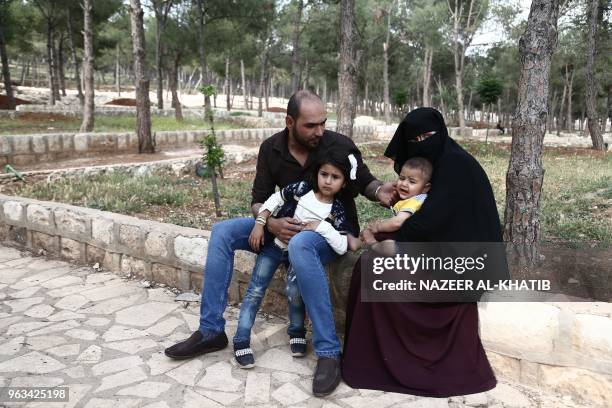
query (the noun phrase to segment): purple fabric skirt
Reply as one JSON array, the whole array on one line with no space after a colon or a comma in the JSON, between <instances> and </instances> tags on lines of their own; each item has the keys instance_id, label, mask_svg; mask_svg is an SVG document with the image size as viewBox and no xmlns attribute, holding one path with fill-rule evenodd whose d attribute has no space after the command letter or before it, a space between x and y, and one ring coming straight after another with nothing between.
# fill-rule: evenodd
<instances>
[{"instance_id":1,"label":"purple fabric skirt","mask_svg":"<svg viewBox=\"0 0 612 408\"><path fill-rule=\"evenodd\" d=\"M342 377L350 387L379 390L431 397L445 397L483 392L495 388L496 380L478 334L478 312L477 303L361 303L361 262L357 261L353 271L348 299L346 319L346 330L342 366Z\"/></svg>"}]
</instances>

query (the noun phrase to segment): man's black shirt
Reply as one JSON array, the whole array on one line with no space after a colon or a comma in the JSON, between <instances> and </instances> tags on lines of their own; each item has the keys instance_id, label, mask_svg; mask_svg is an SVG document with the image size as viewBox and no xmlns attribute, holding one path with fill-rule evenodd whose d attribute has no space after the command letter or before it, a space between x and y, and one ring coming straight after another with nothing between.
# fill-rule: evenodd
<instances>
[{"instance_id":1,"label":"man's black shirt","mask_svg":"<svg viewBox=\"0 0 612 408\"><path fill-rule=\"evenodd\" d=\"M361 159L361 154L351 139L341 134L326 130L321 138L317 147L310 152L304 167L290 154L288 147L288 128L272 136L261 144L258 156L255 180L253 184L251 205L258 203L262 203L275 192L276 187L283 188L289 184L307 179L310 175L316 160L317 153L333 148L339 148L346 152L354 154L359 164L357 171L357 178L356 183L359 193L364 194L367 185L376 179ZM347 221L352 233L357 236L359 232L359 227L354 199L357 192L350 189L344 189L340 194L340 198L344 205L347 212Z\"/></svg>"}]
</instances>

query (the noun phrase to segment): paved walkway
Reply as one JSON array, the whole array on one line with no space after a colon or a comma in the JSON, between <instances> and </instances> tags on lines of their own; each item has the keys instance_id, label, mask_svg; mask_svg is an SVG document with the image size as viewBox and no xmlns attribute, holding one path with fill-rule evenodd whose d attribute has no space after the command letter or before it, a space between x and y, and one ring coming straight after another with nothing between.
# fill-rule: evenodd
<instances>
[{"instance_id":1,"label":"paved walkway","mask_svg":"<svg viewBox=\"0 0 612 408\"><path fill-rule=\"evenodd\" d=\"M97 272L90 268L32 256L14 249L0 246L0 386L69 386L70 398L68 403L0 403L0 406L109 408L130 407L164 408L185 407L201 408L229 406L356 408L364 407L451 408L485 406L498 407L578 407L569 397L552 396L502 381L496 389L487 393L444 399L419 398L408 395L353 389L343 384L330 396L322 400L311 395L312 374L315 364L312 354L303 359L295 359L288 353L285 319L262 315L257 319L253 344L256 355L256 367L250 371L237 368L232 358L231 348L188 361L173 361L164 356L162 349L189 336L198 326L199 304L175 300L176 294L167 288L150 286L146 283L126 280L108 272ZM234 333L238 309L227 308L228 337Z\"/></svg>"}]
</instances>

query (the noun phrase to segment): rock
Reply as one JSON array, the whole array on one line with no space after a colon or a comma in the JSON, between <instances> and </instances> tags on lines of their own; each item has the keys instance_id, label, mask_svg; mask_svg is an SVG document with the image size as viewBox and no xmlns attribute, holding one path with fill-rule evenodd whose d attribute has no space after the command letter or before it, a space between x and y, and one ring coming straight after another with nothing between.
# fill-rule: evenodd
<instances>
[{"instance_id":1,"label":"rock","mask_svg":"<svg viewBox=\"0 0 612 408\"><path fill-rule=\"evenodd\" d=\"M193 293L194 292L184 292L175 297L175 301L194 302L200 302L201 298L201 295Z\"/></svg>"}]
</instances>

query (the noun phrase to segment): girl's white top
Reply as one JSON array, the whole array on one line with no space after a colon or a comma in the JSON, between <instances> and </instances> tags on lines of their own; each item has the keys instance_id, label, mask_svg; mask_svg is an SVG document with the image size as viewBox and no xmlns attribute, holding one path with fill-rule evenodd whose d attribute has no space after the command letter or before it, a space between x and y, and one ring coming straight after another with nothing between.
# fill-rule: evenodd
<instances>
[{"instance_id":1,"label":"girl's white top","mask_svg":"<svg viewBox=\"0 0 612 408\"><path fill-rule=\"evenodd\" d=\"M335 252L341 255L347 252L348 241L346 236L339 233L330 223L324 220L331 214L332 204L319 201L315 196L314 191L310 191L299 199L296 210L293 217L304 223L312 221L321 221L315 232L322 235ZM268 198L261 207L259 213L267 209L272 214L284 204L280 191ZM286 249L288 245L276 238L275 243L280 247Z\"/></svg>"}]
</instances>

